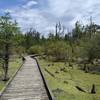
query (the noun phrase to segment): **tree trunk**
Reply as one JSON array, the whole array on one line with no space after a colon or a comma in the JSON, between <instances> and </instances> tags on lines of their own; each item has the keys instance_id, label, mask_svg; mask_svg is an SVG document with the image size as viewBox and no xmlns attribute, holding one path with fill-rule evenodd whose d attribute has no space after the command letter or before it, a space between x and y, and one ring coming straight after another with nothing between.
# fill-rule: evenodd
<instances>
[{"instance_id":1,"label":"tree trunk","mask_svg":"<svg viewBox=\"0 0 100 100\"><path fill-rule=\"evenodd\" d=\"M5 50L4 61L4 76L3 81L7 81L9 79L8 76L8 70L9 58L9 46L8 42L5 46Z\"/></svg>"},{"instance_id":2,"label":"tree trunk","mask_svg":"<svg viewBox=\"0 0 100 100\"><path fill-rule=\"evenodd\" d=\"M87 64L84 64L84 66L83 70L87 73L88 73L89 69L87 66Z\"/></svg>"},{"instance_id":3,"label":"tree trunk","mask_svg":"<svg viewBox=\"0 0 100 100\"><path fill-rule=\"evenodd\" d=\"M92 85L91 93L94 94L96 93L95 84Z\"/></svg>"}]
</instances>

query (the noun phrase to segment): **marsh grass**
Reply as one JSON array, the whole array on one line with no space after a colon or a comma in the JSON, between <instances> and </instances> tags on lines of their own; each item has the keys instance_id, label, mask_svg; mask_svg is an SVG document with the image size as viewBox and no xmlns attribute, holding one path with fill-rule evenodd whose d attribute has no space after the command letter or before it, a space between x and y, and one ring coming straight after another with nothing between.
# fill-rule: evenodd
<instances>
[{"instance_id":1,"label":"marsh grass","mask_svg":"<svg viewBox=\"0 0 100 100\"><path fill-rule=\"evenodd\" d=\"M12 76L17 70L21 65L22 64L22 60L19 58L13 58L14 59L11 59L9 64L9 68L8 75L10 79ZM6 82L2 81L2 77L3 73L2 67L0 65L0 92L2 89L6 84Z\"/></svg>"},{"instance_id":2,"label":"marsh grass","mask_svg":"<svg viewBox=\"0 0 100 100\"><path fill-rule=\"evenodd\" d=\"M52 62L47 61L45 60L39 59L39 63L41 67L46 79L48 84L52 91L56 100L100 100L100 75L88 73L83 72L85 71L79 70L79 69L77 64L74 64L74 68L73 69L68 66L68 63L65 67L65 64L62 62L55 62L53 66L52 67ZM91 94L90 91L91 93L92 84L95 84L96 88L96 94ZM55 76L55 78L50 75L46 70L45 72L45 68L51 73ZM80 91L75 87L77 86L84 90L85 92ZM61 71L61 70L63 68L67 71ZM48 68L48 64L50 65ZM58 72L60 73L55 73Z\"/></svg>"}]
</instances>

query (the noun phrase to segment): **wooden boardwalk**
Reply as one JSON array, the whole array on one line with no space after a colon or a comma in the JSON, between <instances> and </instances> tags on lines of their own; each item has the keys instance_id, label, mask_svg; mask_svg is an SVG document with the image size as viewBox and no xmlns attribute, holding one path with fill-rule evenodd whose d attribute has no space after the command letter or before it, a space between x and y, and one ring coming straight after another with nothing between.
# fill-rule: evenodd
<instances>
[{"instance_id":1,"label":"wooden boardwalk","mask_svg":"<svg viewBox=\"0 0 100 100\"><path fill-rule=\"evenodd\" d=\"M43 81L38 68L36 61L28 56L27 58L26 56L26 60L24 64L18 72L17 74L12 81L8 86L1 97L0 100L49 100L46 90L44 86Z\"/></svg>"}]
</instances>

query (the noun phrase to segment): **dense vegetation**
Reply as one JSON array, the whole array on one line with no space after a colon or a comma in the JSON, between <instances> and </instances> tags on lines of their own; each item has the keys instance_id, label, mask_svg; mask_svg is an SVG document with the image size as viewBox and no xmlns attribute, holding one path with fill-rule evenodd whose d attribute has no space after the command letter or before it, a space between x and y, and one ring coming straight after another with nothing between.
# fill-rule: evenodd
<instances>
[{"instance_id":1,"label":"dense vegetation","mask_svg":"<svg viewBox=\"0 0 100 100\"><path fill-rule=\"evenodd\" d=\"M17 21L13 21L9 13L4 14L6 15L0 17L0 66L3 70L5 74L4 73L3 81L9 80L8 79L9 59L10 59L12 55L19 55L19 57L26 54L36 54L41 56L42 58L40 59L45 59L45 61L60 63L69 64L67 65L73 68L76 63L79 69L77 70L80 70L84 71L84 75L88 73L94 74L100 74L100 26L94 23L91 19L89 24L85 25L83 25L78 21L76 22L74 27L72 30L72 31L66 33L65 28L60 22L55 25L55 32L53 32L49 33L47 37L46 37L39 32L32 28L30 28L30 30L23 34L18 26L18 25ZM96 93L95 87L95 83L96 82L92 83L93 87L91 91L91 93ZM81 75L80 71L77 72L78 73L79 72ZM93 79L91 78L91 80L95 80Z\"/></svg>"}]
</instances>

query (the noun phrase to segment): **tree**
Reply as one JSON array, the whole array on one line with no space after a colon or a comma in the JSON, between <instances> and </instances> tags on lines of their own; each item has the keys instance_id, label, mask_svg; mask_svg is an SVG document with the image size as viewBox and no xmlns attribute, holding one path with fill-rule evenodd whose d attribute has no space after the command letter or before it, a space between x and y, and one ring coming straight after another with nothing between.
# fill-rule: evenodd
<instances>
[{"instance_id":1,"label":"tree","mask_svg":"<svg viewBox=\"0 0 100 100\"><path fill-rule=\"evenodd\" d=\"M38 45L33 45L35 46L30 47L28 51L28 54L35 54L42 55L44 50L42 46Z\"/></svg>"},{"instance_id":2,"label":"tree","mask_svg":"<svg viewBox=\"0 0 100 100\"><path fill-rule=\"evenodd\" d=\"M79 56L84 60L82 62L84 66L83 70L86 72L90 71L89 70L89 65L94 65L94 60L96 59L100 59L100 33L97 33L94 35L95 36L90 39L86 41L81 42L83 41L81 41L80 46L79 45L80 52L77 52L81 55Z\"/></svg>"},{"instance_id":3,"label":"tree","mask_svg":"<svg viewBox=\"0 0 100 100\"><path fill-rule=\"evenodd\" d=\"M47 55L52 57L53 59L51 60L60 61L65 61L67 59L68 59L69 54L68 56L69 50L69 45L63 41L51 41L53 42L49 42L47 46Z\"/></svg>"},{"instance_id":4,"label":"tree","mask_svg":"<svg viewBox=\"0 0 100 100\"><path fill-rule=\"evenodd\" d=\"M100 59L100 33L98 33L91 39L90 43L89 48L87 48L88 55L88 59L90 62L95 59Z\"/></svg>"},{"instance_id":5,"label":"tree","mask_svg":"<svg viewBox=\"0 0 100 100\"><path fill-rule=\"evenodd\" d=\"M55 40L55 37L53 33L49 33L48 35L48 39L52 41Z\"/></svg>"},{"instance_id":6,"label":"tree","mask_svg":"<svg viewBox=\"0 0 100 100\"><path fill-rule=\"evenodd\" d=\"M85 31L84 29L85 37L86 38L90 39L93 38L100 29L100 25L98 25L93 22L92 17L90 17L90 21L89 25L87 25L84 27Z\"/></svg>"},{"instance_id":7,"label":"tree","mask_svg":"<svg viewBox=\"0 0 100 100\"><path fill-rule=\"evenodd\" d=\"M10 50L9 52L10 48L10 47L12 43L12 39L15 33L18 32L19 28L17 26L17 22L16 21L12 21L12 19L9 13L4 14L6 15L0 17L0 41L2 42L3 46L2 50L3 48L3 53L2 51L3 55L2 53L3 56L2 57L4 61L4 66L3 67L5 76L4 74L4 76L3 80L6 81L8 80L8 70L9 60Z\"/></svg>"},{"instance_id":8,"label":"tree","mask_svg":"<svg viewBox=\"0 0 100 100\"><path fill-rule=\"evenodd\" d=\"M35 30L31 28L30 31L28 31L25 35L25 43L26 45L25 46L27 50L33 45L39 44L40 40L39 42L40 38L40 33Z\"/></svg>"},{"instance_id":9,"label":"tree","mask_svg":"<svg viewBox=\"0 0 100 100\"><path fill-rule=\"evenodd\" d=\"M83 31L83 28L79 21L78 20L75 24L75 27L72 31L72 36L74 41L77 42L78 42L78 40L82 38L83 34L82 35Z\"/></svg>"},{"instance_id":10,"label":"tree","mask_svg":"<svg viewBox=\"0 0 100 100\"><path fill-rule=\"evenodd\" d=\"M63 27L62 24L60 22L56 24L55 29L55 39L58 40L63 37L65 29L64 25Z\"/></svg>"}]
</instances>

